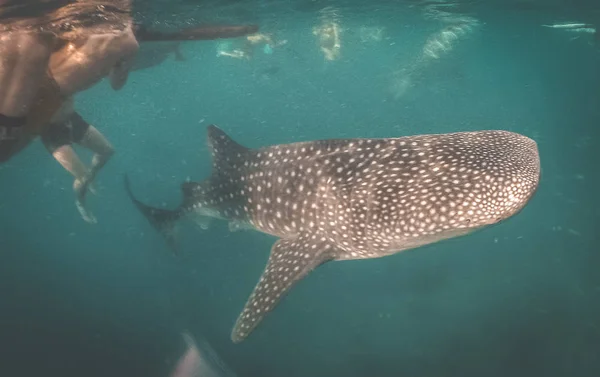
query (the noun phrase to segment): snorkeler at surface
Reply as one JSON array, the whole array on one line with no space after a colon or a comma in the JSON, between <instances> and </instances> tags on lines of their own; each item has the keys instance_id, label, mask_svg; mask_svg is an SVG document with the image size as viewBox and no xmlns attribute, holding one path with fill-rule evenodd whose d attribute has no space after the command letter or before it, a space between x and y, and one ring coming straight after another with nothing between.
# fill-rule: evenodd
<instances>
[{"instance_id":1,"label":"snorkeler at surface","mask_svg":"<svg viewBox=\"0 0 600 377\"><path fill-rule=\"evenodd\" d=\"M115 152L110 142L98 130L83 119L75 110L73 104L73 98L69 98L42 134L42 141L48 150L59 163L76 178L73 187L77 197L76 204L81 215L86 222L96 223L96 218L85 208L85 198L89 187L99 172ZM186 41L193 40L203 40L209 38L224 38L256 30L256 25L243 26L225 26L197 27L181 30L180 34L174 33L162 33L136 27L136 37L140 42L151 42L158 41L163 44L165 43L172 44L180 38ZM129 61L127 69L128 73L162 63L164 59L153 60L145 62L139 60L149 56L138 56L139 48L134 58ZM74 143L91 150L94 154L89 170L78 157L72 146ZM108 75L112 81L121 79L112 72ZM175 50L176 55L180 52Z\"/></svg>"},{"instance_id":2,"label":"snorkeler at surface","mask_svg":"<svg viewBox=\"0 0 600 377\"><path fill-rule=\"evenodd\" d=\"M119 90L125 83L139 47L138 41L174 41L228 38L254 33L259 29L257 25L219 25L188 28L172 33L157 32L133 24L129 11L131 7L131 0L104 0L108 4L123 12L106 13L99 24L76 27L75 16L91 9L97 13L98 3L81 1L67 4L44 17L69 21L70 29L63 32L60 25L49 27L31 27L36 19L4 19L0 27L0 162L6 161L23 149L36 137L67 98L94 85L107 75L114 90Z\"/></svg>"},{"instance_id":3,"label":"snorkeler at surface","mask_svg":"<svg viewBox=\"0 0 600 377\"><path fill-rule=\"evenodd\" d=\"M318 26L313 29L313 34L317 36L319 46L324 55L325 59L331 61L336 60L340 57L341 49L340 29L338 24L334 21L327 21Z\"/></svg>"},{"instance_id":4,"label":"snorkeler at surface","mask_svg":"<svg viewBox=\"0 0 600 377\"><path fill-rule=\"evenodd\" d=\"M24 19L4 21L0 28L0 162L6 161L27 146L33 139L41 134L44 128L66 100L76 93L91 87L107 75L110 79L111 85L116 91L126 83L130 62L139 48L131 26L131 19L121 14L113 17L106 17L107 22L85 28L71 29L65 32L28 27L33 21ZM70 19L74 12L86 10L84 3L66 5L54 11L56 19ZM130 0L113 0L112 3L120 9L129 10Z\"/></svg>"},{"instance_id":5,"label":"snorkeler at surface","mask_svg":"<svg viewBox=\"0 0 600 377\"><path fill-rule=\"evenodd\" d=\"M217 49L217 57L224 56L240 59L245 59L249 60L253 58L255 49L259 46L262 46L262 51L268 55L272 54L274 49L280 46L287 44L287 40L275 41L274 37L270 34L264 33L254 33L256 34L251 34L242 39L240 45L236 47L230 48L231 43L220 44Z\"/></svg>"},{"instance_id":6,"label":"snorkeler at surface","mask_svg":"<svg viewBox=\"0 0 600 377\"><path fill-rule=\"evenodd\" d=\"M85 198L89 187L95 179L97 175L114 153L114 149L108 140L94 127L87 122L75 111L73 103L73 96L63 103L61 108L52 119L41 134L41 139L46 148L61 165L75 177L73 187L76 194L76 205L83 219L91 223L96 223L95 217L86 209ZM144 69L161 64L165 59L150 59L150 61L141 61L146 55L136 55L129 71L133 72L139 69ZM77 155L72 144L77 144L92 151L94 155L89 170ZM173 42L160 42L164 43L175 43Z\"/></svg>"},{"instance_id":7,"label":"snorkeler at surface","mask_svg":"<svg viewBox=\"0 0 600 377\"><path fill-rule=\"evenodd\" d=\"M63 2L61 7L53 9L42 17L37 14L29 18L10 18L11 7L0 7L0 80L0 162L6 161L25 147L38 135L41 128L61 106L62 102L74 94L89 88L105 77L109 77L113 89L118 90L125 84L133 60L139 48L138 41L174 41L228 38L257 32L258 25L219 25L188 28L172 33L152 31L133 23L131 16L131 0L104 0L101 5L111 5L103 8L102 18L97 16L99 1L79 1ZM45 20L61 20L39 26ZM95 15L94 20L95 24L89 25L90 15ZM37 2L31 1L26 5L34 7ZM39 0L36 5L46 3Z\"/></svg>"},{"instance_id":8,"label":"snorkeler at surface","mask_svg":"<svg viewBox=\"0 0 600 377\"><path fill-rule=\"evenodd\" d=\"M104 0L102 5L111 5L100 9L98 1L68 1L42 17L38 15L27 18L10 18L11 7L6 8L0 7L0 98L0 162L6 161L24 148L34 139L66 99L78 92L89 88L105 77L109 76L112 88L118 91L125 83L134 58L139 48L138 39L142 41L167 41L202 40L234 37L256 32L258 25L219 25L188 28L172 33L153 31L133 23L130 13L132 0ZM29 6L42 5L43 0L28 2ZM97 17L98 9L104 10L102 17ZM61 20L41 25L46 20ZM98 22L90 25L90 18Z\"/></svg>"},{"instance_id":9,"label":"snorkeler at surface","mask_svg":"<svg viewBox=\"0 0 600 377\"><path fill-rule=\"evenodd\" d=\"M112 154L112 148L107 148L100 133L79 123L75 130L83 135L70 140L90 146L97 152L91 169L85 173L80 169L75 155L62 148L58 135L65 132L55 120L61 117L61 113L73 112L71 102L74 95L93 86L103 78L108 77L112 88L119 91L127 81L130 66L138 48L130 17L121 14L106 17L102 24L70 29L64 32L27 27L33 21L26 19L7 21L0 26L0 162L5 162L25 148L38 136L42 136L43 141L63 166L77 174L75 184L76 204L85 220L94 222L93 216L88 215L83 204L87 189L97 173L107 160L104 156ZM87 3L68 4L54 11L54 16L59 19L71 19L79 12L85 12ZM113 0L112 4L125 11L129 9L130 0ZM70 128L69 133L75 135Z\"/></svg>"}]
</instances>

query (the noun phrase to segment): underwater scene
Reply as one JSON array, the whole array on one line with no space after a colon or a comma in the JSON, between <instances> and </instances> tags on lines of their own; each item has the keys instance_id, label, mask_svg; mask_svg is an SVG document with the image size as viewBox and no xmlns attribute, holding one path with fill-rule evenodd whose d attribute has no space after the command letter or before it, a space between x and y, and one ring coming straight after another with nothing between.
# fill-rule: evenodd
<instances>
[{"instance_id":1,"label":"underwater scene","mask_svg":"<svg viewBox=\"0 0 600 377\"><path fill-rule=\"evenodd\" d=\"M600 377L600 169L600 127L600 3L593 0L401 0L397 1L317 0L0 0L0 377L403 377Z\"/></svg>"}]
</instances>

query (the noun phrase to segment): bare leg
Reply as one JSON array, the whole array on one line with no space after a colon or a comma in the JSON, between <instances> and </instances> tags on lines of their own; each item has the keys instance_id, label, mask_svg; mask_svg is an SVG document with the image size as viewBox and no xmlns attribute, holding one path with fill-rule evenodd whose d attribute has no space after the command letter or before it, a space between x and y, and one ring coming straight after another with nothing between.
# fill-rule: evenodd
<instances>
[{"instance_id":1,"label":"bare leg","mask_svg":"<svg viewBox=\"0 0 600 377\"><path fill-rule=\"evenodd\" d=\"M91 179L93 180L97 174L114 154L114 149L108 140L94 127L90 125L86 133L82 139L78 144L94 152L90 172Z\"/></svg>"},{"instance_id":2,"label":"bare leg","mask_svg":"<svg viewBox=\"0 0 600 377\"><path fill-rule=\"evenodd\" d=\"M87 192L99 171L102 169L114 153L114 150L112 146L104 136L94 127L90 125L82 139L77 143L94 152L94 154L89 172L82 178L78 177L74 183L74 188L77 198L77 205L81 212L84 207L85 197Z\"/></svg>"},{"instance_id":3,"label":"bare leg","mask_svg":"<svg viewBox=\"0 0 600 377\"><path fill-rule=\"evenodd\" d=\"M52 152L53 157L68 171L76 178L73 187L76 193L78 193L79 188L86 179L88 175L88 170L79 158L73 148L69 145L66 145L59 147ZM85 207L83 199L78 196L76 201L76 205L81 215L86 222L93 223L97 223L96 219Z\"/></svg>"},{"instance_id":4,"label":"bare leg","mask_svg":"<svg viewBox=\"0 0 600 377\"><path fill-rule=\"evenodd\" d=\"M84 177L88 174L88 170L84 164L79 158L73 148L69 145L64 145L55 150L52 154L55 159L70 173L74 176L76 180L84 179Z\"/></svg>"}]
</instances>

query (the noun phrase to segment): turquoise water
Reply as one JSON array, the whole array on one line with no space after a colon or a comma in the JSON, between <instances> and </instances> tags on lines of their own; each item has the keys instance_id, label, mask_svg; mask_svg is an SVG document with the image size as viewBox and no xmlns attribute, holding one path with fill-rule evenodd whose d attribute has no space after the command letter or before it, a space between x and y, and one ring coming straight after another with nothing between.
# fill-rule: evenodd
<instances>
[{"instance_id":1,"label":"turquoise water","mask_svg":"<svg viewBox=\"0 0 600 377\"><path fill-rule=\"evenodd\" d=\"M339 9L337 19L343 30L341 56L337 61L325 61L311 31L323 16L314 5L294 14L264 13L263 30L289 42L268 54L258 47L251 61L216 56L219 42L190 42L181 46L184 62L170 58L160 66L132 73L125 89L114 93L104 81L77 98L77 110L109 138L118 152L97 178L98 195L88 197L89 207L99 220L95 226L84 223L75 209L70 177L37 142L0 169L0 237L2 244L0 270L0 376L166 376L182 350L180 332L186 329L208 340L219 355L240 376L362 376L480 376L600 376L600 253L598 241L598 150L600 111L600 52L587 34L571 41L573 35L539 25L589 16L574 9L568 18L549 12L477 9L478 27L448 53L425 68L414 86L398 99L391 90L395 72L416 60L428 38L443 29L445 23L423 17L422 9L404 5ZM123 173L129 173L134 190L142 201L172 208L180 203L180 182L205 178L211 169L204 130L212 122L247 147L326 138L381 137L501 128L525 134L538 142L543 170L539 191L522 213L497 226L471 235L380 259L329 263L315 270L292 291L245 342L234 346L229 337L233 323L264 268L274 238L255 232L229 232L226 222L214 221L207 232L188 222L180 227L181 256L177 258L128 200L122 185ZM361 41L359 29L365 26L383 29L382 40Z\"/></svg>"}]
</instances>

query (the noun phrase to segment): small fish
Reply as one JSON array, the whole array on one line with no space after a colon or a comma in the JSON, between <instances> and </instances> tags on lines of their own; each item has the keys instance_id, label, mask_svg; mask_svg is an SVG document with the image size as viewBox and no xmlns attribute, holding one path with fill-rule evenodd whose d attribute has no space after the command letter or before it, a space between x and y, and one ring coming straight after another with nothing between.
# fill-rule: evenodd
<instances>
[{"instance_id":1,"label":"small fish","mask_svg":"<svg viewBox=\"0 0 600 377\"><path fill-rule=\"evenodd\" d=\"M571 29L567 29L567 31L577 33L595 34L596 33L596 29L592 28L575 28Z\"/></svg>"},{"instance_id":2,"label":"small fish","mask_svg":"<svg viewBox=\"0 0 600 377\"><path fill-rule=\"evenodd\" d=\"M233 228L251 228L277 237L263 274L237 320L232 333L233 342L238 343L244 340L292 287L318 266L329 261L376 258L466 234L507 219L520 211L534 195L540 179L540 161L536 142L519 134L506 131L483 131L411 136L377 139L339 139L292 143L254 149L247 148L237 143L216 126L208 126L208 140L213 160L212 175L202 182L186 182L182 184L183 201L178 209L170 210L149 207L134 198L125 176L126 191L137 207L174 247L173 231L176 221L187 215L217 217L234 223Z\"/></svg>"},{"instance_id":3,"label":"small fish","mask_svg":"<svg viewBox=\"0 0 600 377\"><path fill-rule=\"evenodd\" d=\"M556 24L548 25L547 24L541 25L544 27L560 29L567 29L588 28L593 28L593 25L588 24L584 23L558 23L560 24Z\"/></svg>"}]
</instances>

